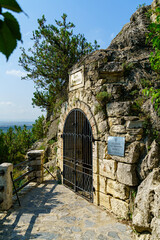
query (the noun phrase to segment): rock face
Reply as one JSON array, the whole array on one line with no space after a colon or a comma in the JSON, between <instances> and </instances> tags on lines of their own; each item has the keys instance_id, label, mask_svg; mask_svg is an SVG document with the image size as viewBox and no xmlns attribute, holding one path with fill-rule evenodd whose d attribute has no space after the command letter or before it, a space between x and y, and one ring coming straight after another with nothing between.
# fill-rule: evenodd
<instances>
[{"instance_id":1,"label":"rock face","mask_svg":"<svg viewBox=\"0 0 160 240\"><path fill-rule=\"evenodd\" d=\"M140 185L138 189L137 195L135 201L135 206L133 214L133 223L137 231L142 232L147 231L152 232L152 239L157 240L155 239L160 239L160 230L159 232L160 226L159 216L160 212L160 168L155 168Z\"/></svg>"},{"instance_id":2,"label":"rock face","mask_svg":"<svg viewBox=\"0 0 160 240\"><path fill-rule=\"evenodd\" d=\"M155 141L152 144L150 150L147 155L147 139L144 126L145 118L145 113L150 113L152 110L151 119L157 128L159 120L151 104L142 98L142 90L147 81L154 83L157 75L152 71L149 60L151 50L150 46L145 44L146 34L150 22L145 13L151 8L148 6L139 9L131 16L130 23L126 24L118 35L113 40L110 45L106 50L98 50L82 58L70 71L70 78L68 100L62 107L58 129L58 142L57 161L61 172L63 172L63 151L65 144L62 139L65 120L72 110L77 109L84 113L90 124L94 140L92 144L93 166L93 180L94 194L93 203L103 206L122 218L128 219L132 212L129 212L132 192L139 186L135 204L133 220L136 229L141 232L146 231L150 232L146 236L148 240L152 231L154 236L159 237L158 228L154 225L159 223L157 215L160 208L158 203L159 199L158 193L159 189L159 179L158 175L159 171L159 148ZM124 156L120 156L108 154L108 136L122 137L125 138L125 145ZM51 140L53 131L52 127L47 134ZM68 149L74 153L72 146ZM77 72L78 80L76 84L76 77ZM74 85L71 80L74 79ZM138 171L138 165L140 170ZM146 239L141 237L140 239ZM143 179L144 181L140 184Z\"/></svg>"},{"instance_id":3,"label":"rock face","mask_svg":"<svg viewBox=\"0 0 160 240\"><path fill-rule=\"evenodd\" d=\"M160 147L158 143L157 144L155 140L154 140L151 146L151 148L147 155L146 156L143 160L140 166L140 175L142 179L145 179L148 175L153 169L158 167L160 164Z\"/></svg>"},{"instance_id":4,"label":"rock face","mask_svg":"<svg viewBox=\"0 0 160 240\"><path fill-rule=\"evenodd\" d=\"M139 8L131 17L130 22L125 25L121 31L111 43L109 47L111 49L116 49L133 48L142 48L145 46L146 36L145 37L146 31L146 27L148 26L148 22L145 16L146 8L141 8ZM150 8L148 7L147 7L148 10Z\"/></svg>"}]
</instances>

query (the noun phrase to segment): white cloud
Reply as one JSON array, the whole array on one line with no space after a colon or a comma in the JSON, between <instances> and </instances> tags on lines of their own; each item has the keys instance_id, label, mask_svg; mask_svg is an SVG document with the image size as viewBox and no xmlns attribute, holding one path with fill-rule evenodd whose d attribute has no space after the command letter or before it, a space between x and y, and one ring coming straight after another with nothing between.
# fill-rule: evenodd
<instances>
[{"instance_id":1,"label":"white cloud","mask_svg":"<svg viewBox=\"0 0 160 240\"><path fill-rule=\"evenodd\" d=\"M3 106L14 106L13 102L7 101L0 101L0 105Z\"/></svg>"},{"instance_id":2,"label":"white cloud","mask_svg":"<svg viewBox=\"0 0 160 240\"><path fill-rule=\"evenodd\" d=\"M22 77L26 76L26 73L19 70L13 69L11 70L7 70L6 73L8 75L10 75L18 77Z\"/></svg>"}]
</instances>

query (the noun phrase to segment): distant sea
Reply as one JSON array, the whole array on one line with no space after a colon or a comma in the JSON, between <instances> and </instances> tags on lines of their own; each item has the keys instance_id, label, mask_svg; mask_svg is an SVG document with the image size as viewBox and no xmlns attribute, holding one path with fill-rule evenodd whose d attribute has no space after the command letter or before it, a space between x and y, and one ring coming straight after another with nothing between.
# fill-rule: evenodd
<instances>
[{"instance_id":1,"label":"distant sea","mask_svg":"<svg viewBox=\"0 0 160 240\"><path fill-rule=\"evenodd\" d=\"M14 122L9 121L11 122L7 121L6 122L4 121L0 121L0 130L2 130L5 134L10 127L14 128L15 124L16 126L20 126L22 129L24 125L26 125L28 130L32 129L33 126L32 125L34 122L17 121L12 121Z\"/></svg>"}]
</instances>

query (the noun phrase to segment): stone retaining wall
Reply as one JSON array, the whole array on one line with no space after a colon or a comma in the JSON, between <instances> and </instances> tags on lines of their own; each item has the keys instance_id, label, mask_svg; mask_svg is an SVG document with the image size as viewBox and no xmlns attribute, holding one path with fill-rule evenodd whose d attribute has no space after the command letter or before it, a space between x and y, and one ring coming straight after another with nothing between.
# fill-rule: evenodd
<instances>
[{"instance_id":1,"label":"stone retaining wall","mask_svg":"<svg viewBox=\"0 0 160 240\"><path fill-rule=\"evenodd\" d=\"M94 203L105 207L105 208L110 210L120 217L127 219L130 213L130 197L136 186L138 186L139 182L137 175L137 164L140 159L144 144L142 140L143 136L143 120L142 120L132 112L133 101L131 100L124 101L123 93L118 90L122 89L127 83L124 78L123 70L117 65L117 76L111 73L103 74L103 78L99 78L100 73L97 69L98 63L89 62L83 67L84 71L84 85L79 88L72 88L69 94L68 102L64 103L62 109L59 126L58 139L58 146L57 159L62 172L63 172L63 140L62 138L64 123L67 116L72 109L79 109L83 111L90 123L94 139L99 139L99 141L95 141L92 145L93 149L93 185L95 190L94 195ZM109 155L107 150L108 136L118 136L125 137L125 153L124 157L114 156ZM99 110L98 112L96 109L99 104L98 100L96 99L96 95L101 92L104 87L109 94L114 97L109 100L105 107L105 111ZM77 69L74 69L70 74L75 73ZM102 60L105 61L105 56ZM108 77L106 81L106 76Z\"/></svg>"}]
</instances>

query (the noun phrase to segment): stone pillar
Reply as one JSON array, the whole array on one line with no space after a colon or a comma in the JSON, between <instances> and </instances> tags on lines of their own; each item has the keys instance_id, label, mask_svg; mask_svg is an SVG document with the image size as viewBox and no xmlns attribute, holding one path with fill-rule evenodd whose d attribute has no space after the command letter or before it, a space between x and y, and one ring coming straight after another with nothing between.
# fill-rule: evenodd
<instances>
[{"instance_id":1,"label":"stone pillar","mask_svg":"<svg viewBox=\"0 0 160 240\"><path fill-rule=\"evenodd\" d=\"M30 174L29 175L29 180L33 178L34 176L37 177L35 181L38 183L42 183L43 181L43 169L44 171L43 164L44 154L44 150L32 150L27 153L27 157L30 162L29 161L28 167L29 165L29 170L33 169L31 168L35 169L35 172L33 172Z\"/></svg>"},{"instance_id":2,"label":"stone pillar","mask_svg":"<svg viewBox=\"0 0 160 240\"><path fill-rule=\"evenodd\" d=\"M9 163L2 163L0 166L0 210L8 210L12 205L12 201L13 187L11 179L11 175L10 174L13 170L13 164Z\"/></svg>"}]
</instances>

